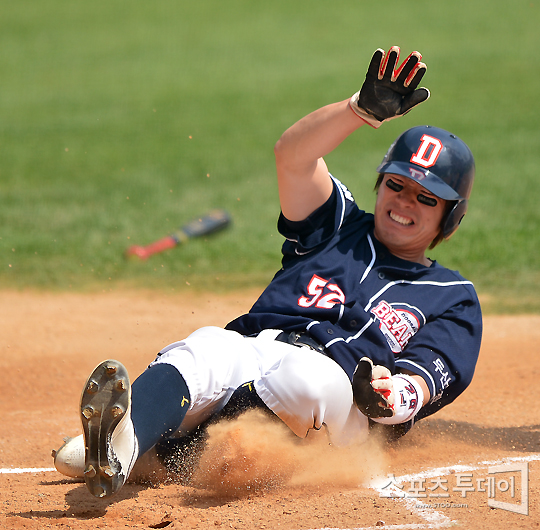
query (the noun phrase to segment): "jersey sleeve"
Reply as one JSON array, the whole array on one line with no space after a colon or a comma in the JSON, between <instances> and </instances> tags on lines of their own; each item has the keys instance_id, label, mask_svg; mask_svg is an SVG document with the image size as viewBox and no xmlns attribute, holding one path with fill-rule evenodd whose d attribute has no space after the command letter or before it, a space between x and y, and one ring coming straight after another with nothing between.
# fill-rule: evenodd
<instances>
[{"instance_id":1,"label":"jersey sleeve","mask_svg":"<svg viewBox=\"0 0 540 530\"><path fill-rule=\"evenodd\" d=\"M343 184L331 176L334 185L330 198L303 221L290 221L281 212L278 222L278 231L285 239L282 250L284 256L296 256L306 254L330 240L342 226L347 212L358 210L351 194Z\"/></svg>"},{"instance_id":2,"label":"jersey sleeve","mask_svg":"<svg viewBox=\"0 0 540 530\"><path fill-rule=\"evenodd\" d=\"M480 349L482 329L482 322L479 302L475 295L449 309L432 321L428 322L416 333L402 353L397 356L395 363L396 370L405 369L423 377L427 384L431 395L429 403L422 408L418 415L418 419L432 414L442 407L452 402L465 390L472 380Z\"/></svg>"}]
</instances>

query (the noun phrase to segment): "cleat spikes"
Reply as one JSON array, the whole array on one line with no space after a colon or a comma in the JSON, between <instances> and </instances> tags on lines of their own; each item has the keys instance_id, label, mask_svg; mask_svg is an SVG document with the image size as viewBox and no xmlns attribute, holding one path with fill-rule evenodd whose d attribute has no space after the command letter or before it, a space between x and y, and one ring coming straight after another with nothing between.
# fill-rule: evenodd
<instances>
[{"instance_id":1,"label":"cleat spikes","mask_svg":"<svg viewBox=\"0 0 540 530\"><path fill-rule=\"evenodd\" d=\"M126 391L128 387L125 380L123 379L119 379L121 380L118 380L115 387L118 392L124 392Z\"/></svg>"},{"instance_id":2,"label":"cleat spikes","mask_svg":"<svg viewBox=\"0 0 540 530\"><path fill-rule=\"evenodd\" d=\"M99 486L97 487L96 487L93 493L95 497L102 498L106 496L107 495L105 490L101 487Z\"/></svg>"},{"instance_id":3,"label":"cleat spikes","mask_svg":"<svg viewBox=\"0 0 540 530\"><path fill-rule=\"evenodd\" d=\"M94 467L90 464L85 468L84 473L85 478L91 478L95 477L97 473Z\"/></svg>"},{"instance_id":4,"label":"cleat spikes","mask_svg":"<svg viewBox=\"0 0 540 530\"><path fill-rule=\"evenodd\" d=\"M94 417L95 412L93 408L88 406L89 407L85 407L82 411L82 416L87 420L89 420L93 415Z\"/></svg>"},{"instance_id":5,"label":"cleat spikes","mask_svg":"<svg viewBox=\"0 0 540 530\"><path fill-rule=\"evenodd\" d=\"M107 364L104 366L105 372L110 378L116 374L117 370L117 366L111 364Z\"/></svg>"},{"instance_id":6,"label":"cleat spikes","mask_svg":"<svg viewBox=\"0 0 540 530\"><path fill-rule=\"evenodd\" d=\"M122 408L118 406L115 406L110 409L110 413L113 418L116 418L122 415L124 412Z\"/></svg>"},{"instance_id":7,"label":"cleat spikes","mask_svg":"<svg viewBox=\"0 0 540 530\"><path fill-rule=\"evenodd\" d=\"M105 466L101 468L101 474L107 477L113 477L115 473L112 470L110 466Z\"/></svg>"},{"instance_id":8,"label":"cleat spikes","mask_svg":"<svg viewBox=\"0 0 540 530\"><path fill-rule=\"evenodd\" d=\"M86 391L87 393L91 394L95 394L99 390L99 386L97 382L93 381L90 381L87 386Z\"/></svg>"}]
</instances>

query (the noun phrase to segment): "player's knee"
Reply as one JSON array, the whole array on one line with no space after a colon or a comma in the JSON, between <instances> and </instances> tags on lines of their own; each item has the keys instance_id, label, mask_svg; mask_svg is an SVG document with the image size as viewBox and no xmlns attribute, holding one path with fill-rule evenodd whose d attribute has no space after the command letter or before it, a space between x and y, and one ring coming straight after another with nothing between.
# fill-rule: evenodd
<instances>
[{"instance_id":1,"label":"player's knee","mask_svg":"<svg viewBox=\"0 0 540 530\"><path fill-rule=\"evenodd\" d=\"M319 429L330 418L334 418L341 422L345 421L352 403L352 391L350 382L346 374L340 366L331 359L310 350L300 348L284 357L279 364L262 377L259 388L256 389L267 405L299 436L305 436L310 428Z\"/></svg>"}]
</instances>

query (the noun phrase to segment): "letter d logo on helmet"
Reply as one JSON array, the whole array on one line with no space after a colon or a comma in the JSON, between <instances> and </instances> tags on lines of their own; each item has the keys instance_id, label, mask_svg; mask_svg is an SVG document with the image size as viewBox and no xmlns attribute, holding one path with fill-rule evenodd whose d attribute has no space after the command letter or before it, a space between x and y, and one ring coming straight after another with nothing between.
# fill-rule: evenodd
<instances>
[{"instance_id":1,"label":"letter d logo on helmet","mask_svg":"<svg viewBox=\"0 0 540 530\"><path fill-rule=\"evenodd\" d=\"M469 148L461 139L445 130L430 126L418 126L410 129L401 134L390 147L383 160L376 170L380 173L394 173L416 181L436 196L442 199L455 203L443 222L443 236L448 239L457 229L466 212L475 174L475 165L473 156Z\"/></svg>"}]
</instances>

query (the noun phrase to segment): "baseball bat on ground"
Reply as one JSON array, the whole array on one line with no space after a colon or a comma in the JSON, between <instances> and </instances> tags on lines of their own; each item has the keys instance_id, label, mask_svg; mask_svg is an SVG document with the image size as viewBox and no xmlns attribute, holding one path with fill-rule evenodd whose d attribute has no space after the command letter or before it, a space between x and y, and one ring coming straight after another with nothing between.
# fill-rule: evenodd
<instances>
[{"instance_id":1,"label":"baseball bat on ground","mask_svg":"<svg viewBox=\"0 0 540 530\"><path fill-rule=\"evenodd\" d=\"M153 255L187 242L188 240L217 232L229 226L231 222L231 217L225 210L219 209L215 209L201 217L193 220L180 228L171 234L146 246L133 245L126 250L125 255L128 258L137 258L144 260Z\"/></svg>"}]
</instances>

